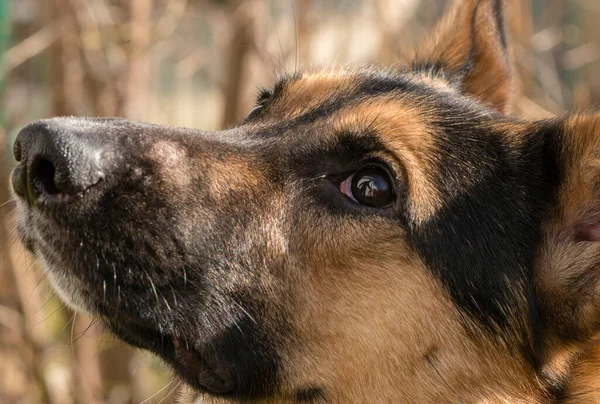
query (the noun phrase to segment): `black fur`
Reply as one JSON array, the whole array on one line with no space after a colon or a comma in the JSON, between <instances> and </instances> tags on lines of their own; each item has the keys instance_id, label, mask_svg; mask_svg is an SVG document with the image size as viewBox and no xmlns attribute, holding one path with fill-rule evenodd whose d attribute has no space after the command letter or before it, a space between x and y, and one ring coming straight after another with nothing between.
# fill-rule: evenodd
<instances>
[{"instance_id":1,"label":"black fur","mask_svg":"<svg viewBox=\"0 0 600 404\"><path fill-rule=\"evenodd\" d=\"M295 394L295 398L296 402L301 403L306 403L313 404L326 402L326 397L325 392L322 388L316 387L307 387L302 389L297 390Z\"/></svg>"},{"instance_id":2,"label":"black fur","mask_svg":"<svg viewBox=\"0 0 600 404\"><path fill-rule=\"evenodd\" d=\"M535 299L533 272L535 254L541 242L542 221L546 218L558 184L556 173L556 156L553 149L547 145L550 138L548 134L557 130L549 125L531 128L531 132L520 150L512 150L503 140L503 134L497 131L490 120L505 119L488 111L482 116L461 114L462 107L454 102L442 103L443 97L436 100L437 120L434 125L442 131L436 138L438 153L436 160L437 168L432 171L444 205L431 219L422 224L411 226L410 239L427 263L445 285L457 304L467 312L467 318L475 318L489 331L501 337L508 337L513 332L518 332L525 345L521 347L535 366L539 363L541 328L539 306ZM521 316L506 309L528 313L528 321L519 325L514 321ZM467 177L474 181L469 185L465 185Z\"/></svg>"},{"instance_id":3,"label":"black fur","mask_svg":"<svg viewBox=\"0 0 600 404\"><path fill-rule=\"evenodd\" d=\"M73 292L125 342L153 351L165 359L187 383L198 390L244 401L269 397L280 389L284 353L299 339L289 320L298 309L294 271L310 271L306 264L316 248L351 225L361 225L370 232L355 232L364 259L369 252L376 257L377 243L408 243L447 290L473 336L480 329L510 344L517 340L532 365L537 367L544 325L533 282L534 257L541 240L541 228L558 185L557 150L550 140L558 129L553 122L533 126L520 147L508 143L502 129L516 123L466 97L424 85L410 72L394 73L368 70L350 72L351 90L334 92L323 103L292 119L282 119L279 102L300 74L286 78L259 98L260 108L231 130L211 133L118 120L56 119L25 128L19 136L17 149L22 161L14 182L21 186L41 143L53 136L60 141L76 143L78 137L108 150L115 162L105 179L78 204L24 204L20 231L26 243L49 264L49 272L66 280L61 286L79 288ZM427 172L442 203L425 222L414 223L407 211L408 183L402 160L382 143L380 136L394 136L401 142L403 133L378 134L366 121L363 128L332 128L330 117L344 109L380 97L400 98L423 109L435 153ZM382 210L358 205L340 193L339 183L362 168L375 166L388 173L394 185L396 203ZM151 157L153 146L164 140L182 151L192 170L163 178L161 162ZM238 190L228 184L247 178L224 170L210 178L204 173L217 164L243 166L260 180ZM291 391L296 402L326 400L325 388L309 386ZM494 5L502 46L507 45L498 1ZM223 180L221 194L211 194L211 180ZM419 67L441 75L443 62ZM206 367L225 384L199 376ZM43 141L36 132L42 126L47 133ZM187 175L189 181L180 186L173 183Z\"/></svg>"}]
</instances>

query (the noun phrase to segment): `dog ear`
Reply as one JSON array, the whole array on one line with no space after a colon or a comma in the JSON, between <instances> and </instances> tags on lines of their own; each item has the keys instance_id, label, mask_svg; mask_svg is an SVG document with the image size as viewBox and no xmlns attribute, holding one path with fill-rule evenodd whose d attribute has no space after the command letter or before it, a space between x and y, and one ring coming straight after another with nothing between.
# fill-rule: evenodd
<instances>
[{"instance_id":1,"label":"dog ear","mask_svg":"<svg viewBox=\"0 0 600 404\"><path fill-rule=\"evenodd\" d=\"M535 270L535 282L545 338L545 357L568 357L588 345L600 335L600 114L574 114L557 120L548 136L554 168L548 177L558 180L557 190L543 232L543 240Z\"/></svg>"},{"instance_id":2,"label":"dog ear","mask_svg":"<svg viewBox=\"0 0 600 404\"><path fill-rule=\"evenodd\" d=\"M416 70L430 74L441 75L464 94L472 95L484 103L505 114L510 112L512 93L511 57L507 45L507 33L505 27L504 0L455 0L431 36L425 38L414 57Z\"/></svg>"}]
</instances>

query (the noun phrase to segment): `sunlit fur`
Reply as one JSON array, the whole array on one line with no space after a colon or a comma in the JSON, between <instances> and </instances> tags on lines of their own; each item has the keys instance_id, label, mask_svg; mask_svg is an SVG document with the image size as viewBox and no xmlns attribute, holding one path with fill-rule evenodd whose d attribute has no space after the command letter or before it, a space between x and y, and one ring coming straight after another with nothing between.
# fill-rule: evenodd
<instances>
[{"instance_id":1,"label":"sunlit fur","mask_svg":"<svg viewBox=\"0 0 600 404\"><path fill-rule=\"evenodd\" d=\"M219 403L576 403L600 401L600 351L596 343L600 322L600 177L600 115L581 113L536 122L510 117L512 90L510 36L505 27L509 12L502 0L467 0L454 3L444 18L405 64L391 68L335 67L284 76L261 101L262 108L229 130L213 133L115 120L56 119L35 123L24 129L18 141L24 150L37 134L76 133L85 141L101 139L115 163L105 182L78 204L47 213L20 200L20 236L43 262L52 283L66 302L97 315L124 341L159 354L186 383L180 402ZM375 165L390 174L396 196L393 206L374 208L357 205L339 191L339 182L363 168ZM235 390L222 394L213 393L201 375L200 356L234 380Z\"/></svg>"}]
</instances>

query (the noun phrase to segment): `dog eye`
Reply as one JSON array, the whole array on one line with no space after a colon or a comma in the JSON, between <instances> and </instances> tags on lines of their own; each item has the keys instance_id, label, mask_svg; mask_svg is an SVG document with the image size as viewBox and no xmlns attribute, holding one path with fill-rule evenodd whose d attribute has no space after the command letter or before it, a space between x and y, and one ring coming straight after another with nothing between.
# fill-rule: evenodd
<instances>
[{"instance_id":1,"label":"dog eye","mask_svg":"<svg viewBox=\"0 0 600 404\"><path fill-rule=\"evenodd\" d=\"M394 202L395 197L391 181L388 174L384 171L379 169L366 169L350 176L340 184L340 191L351 199L360 204L373 207L384 207Z\"/></svg>"}]
</instances>

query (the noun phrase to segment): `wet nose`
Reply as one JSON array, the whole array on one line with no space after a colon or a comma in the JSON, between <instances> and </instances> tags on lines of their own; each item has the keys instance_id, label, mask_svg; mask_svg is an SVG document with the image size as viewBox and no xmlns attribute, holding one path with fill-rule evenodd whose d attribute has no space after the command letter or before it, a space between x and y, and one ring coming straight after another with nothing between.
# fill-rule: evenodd
<instances>
[{"instance_id":1,"label":"wet nose","mask_svg":"<svg viewBox=\"0 0 600 404\"><path fill-rule=\"evenodd\" d=\"M12 175L12 184L16 194L35 206L42 202L65 203L77 198L82 198L93 187L105 178L105 171L103 167L103 148L95 138L86 133L85 128L76 127L67 120L49 120L36 122L23 128L17 136L14 146L14 156L18 163Z\"/></svg>"}]
</instances>

